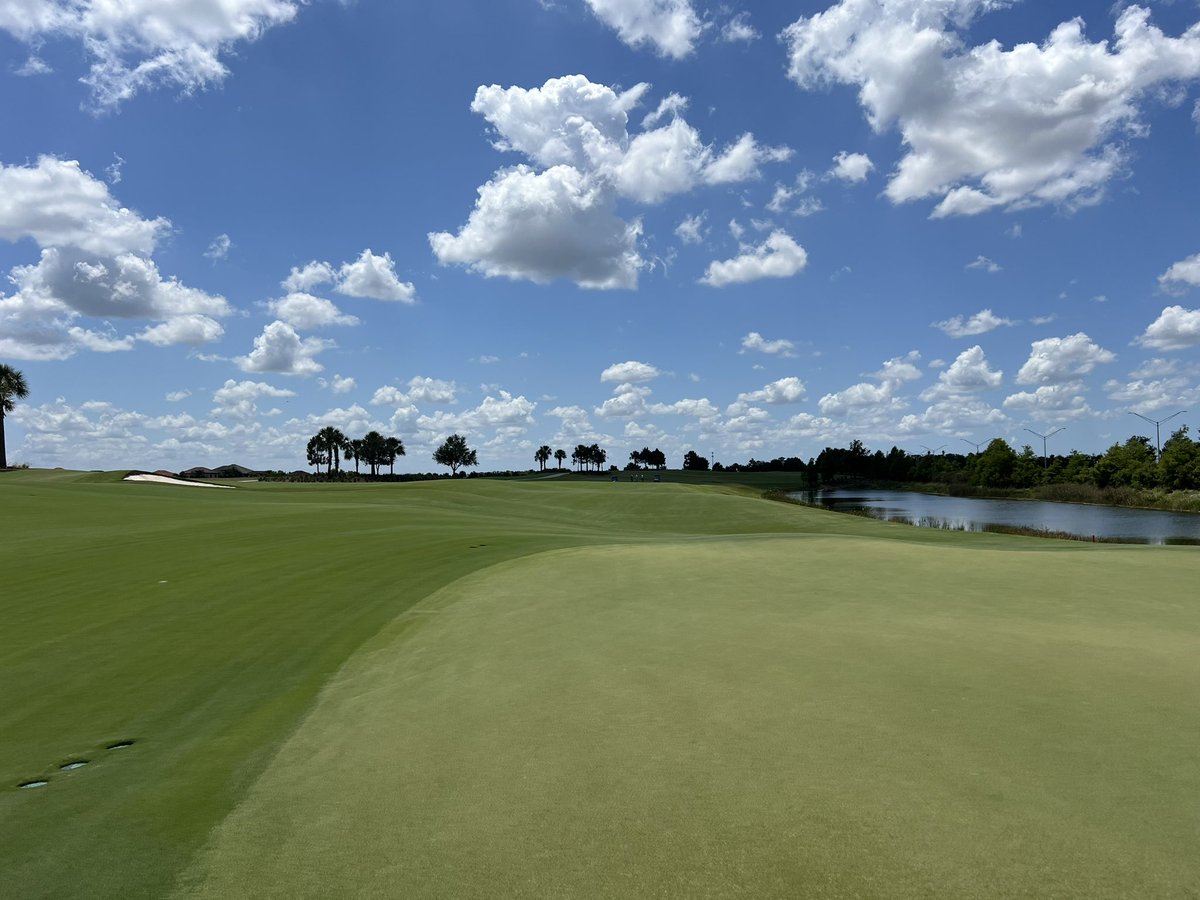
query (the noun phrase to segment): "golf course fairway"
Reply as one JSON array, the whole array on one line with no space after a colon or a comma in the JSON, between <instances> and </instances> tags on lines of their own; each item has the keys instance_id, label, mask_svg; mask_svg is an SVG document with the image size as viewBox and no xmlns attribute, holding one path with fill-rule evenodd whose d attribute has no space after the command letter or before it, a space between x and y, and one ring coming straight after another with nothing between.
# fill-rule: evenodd
<instances>
[{"instance_id":1,"label":"golf course fairway","mask_svg":"<svg viewBox=\"0 0 1200 900\"><path fill-rule=\"evenodd\" d=\"M196 491L76 473L0 473L5 528L0 599L0 897L1197 897L1200 883L1200 620L1194 548L1100 545L917 529L760 499L753 491L676 483L616 484L586 478L446 481L382 485L239 484L236 491Z\"/></svg>"}]
</instances>

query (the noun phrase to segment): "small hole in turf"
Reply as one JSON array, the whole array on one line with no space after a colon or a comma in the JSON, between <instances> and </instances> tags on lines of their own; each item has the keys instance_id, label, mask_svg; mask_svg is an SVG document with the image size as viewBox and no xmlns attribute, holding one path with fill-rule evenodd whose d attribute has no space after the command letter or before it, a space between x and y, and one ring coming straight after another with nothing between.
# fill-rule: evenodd
<instances>
[{"instance_id":1,"label":"small hole in turf","mask_svg":"<svg viewBox=\"0 0 1200 900\"><path fill-rule=\"evenodd\" d=\"M23 789L34 788L39 788L47 785L49 781L43 780L33 780L20 783L18 787Z\"/></svg>"},{"instance_id":2,"label":"small hole in turf","mask_svg":"<svg viewBox=\"0 0 1200 900\"><path fill-rule=\"evenodd\" d=\"M64 771L70 771L78 769L88 765L89 761L87 760L74 760L61 765L60 769Z\"/></svg>"},{"instance_id":3,"label":"small hole in turf","mask_svg":"<svg viewBox=\"0 0 1200 900\"><path fill-rule=\"evenodd\" d=\"M113 750L127 748L133 745L135 741L129 740L121 741L111 744L106 747L107 750Z\"/></svg>"}]
</instances>

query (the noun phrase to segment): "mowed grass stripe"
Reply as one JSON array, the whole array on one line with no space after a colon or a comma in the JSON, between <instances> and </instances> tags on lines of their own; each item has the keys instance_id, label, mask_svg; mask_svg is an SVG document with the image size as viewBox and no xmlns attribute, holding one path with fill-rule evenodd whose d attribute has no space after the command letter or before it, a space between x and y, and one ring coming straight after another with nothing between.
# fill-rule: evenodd
<instances>
[{"instance_id":1,"label":"mowed grass stripe","mask_svg":"<svg viewBox=\"0 0 1200 900\"><path fill-rule=\"evenodd\" d=\"M1141 548L1100 548L1101 552L952 548L866 538L797 536L641 544L558 551L506 562L454 582L383 633L345 667L184 879L178 896L667 897L1187 897L1200 881L1195 853L1200 620L1172 554L1149 555Z\"/></svg>"},{"instance_id":2,"label":"mowed grass stripe","mask_svg":"<svg viewBox=\"0 0 1200 900\"><path fill-rule=\"evenodd\" d=\"M480 567L552 548L615 541L648 541L739 530L812 530L831 517L675 485L624 485L478 481L354 486L246 484L231 492L120 482L120 473L5 472L0 479L6 538L0 545L0 623L0 895L27 897L161 897L216 823L230 810L309 707L325 682L362 643L434 590ZM57 766L82 757L92 762L84 769L64 775ZM17 790L19 781L50 777L47 789ZM102 747L129 737L138 742L117 754Z\"/></svg>"}]
</instances>

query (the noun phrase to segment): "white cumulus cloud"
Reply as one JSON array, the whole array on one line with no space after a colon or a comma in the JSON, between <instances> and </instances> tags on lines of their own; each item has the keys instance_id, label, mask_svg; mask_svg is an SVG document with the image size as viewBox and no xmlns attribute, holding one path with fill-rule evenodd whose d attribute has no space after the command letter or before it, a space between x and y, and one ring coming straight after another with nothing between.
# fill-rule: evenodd
<instances>
[{"instance_id":1,"label":"white cumulus cloud","mask_svg":"<svg viewBox=\"0 0 1200 900\"><path fill-rule=\"evenodd\" d=\"M793 276L803 270L807 264L807 252L785 232L777 230L770 235L763 244L749 249L737 257L722 261L713 261L700 281L710 286L721 287L731 284L748 282L766 278L785 278Z\"/></svg>"},{"instance_id":2,"label":"white cumulus cloud","mask_svg":"<svg viewBox=\"0 0 1200 900\"><path fill-rule=\"evenodd\" d=\"M264 373L268 372L289 375L315 375L324 369L313 357L334 345L331 341L314 338L301 339L293 327L285 322L277 320L267 325L259 336L254 339L253 349L246 357L237 357L234 361L243 371Z\"/></svg>"},{"instance_id":3,"label":"white cumulus cloud","mask_svg":"<svg viewBox=\"0 0 1200 900\"><path fill-rule=\"evenodd\" d=\"M703 30L703 25L689 0L586 0L589 7L598 19L615 30L622 41L633 47L649 44L665 57L680 59L690 55Z\"/></svg>"},{"instance_id":4,"label":"white cumulus cloud","mask_svg":"<svg viewBox=\"0 0 1200 900\"><path fill-rule=\"evenodd\" d=\"M1128 166L1127 140L1144 134L1140 107L1160 88L1200 76L1200 24L1173 38L1151 24L1149 10L1133 5L1118 14L1113 41L1088 41L1080 18L1062 22L1041 44L1025 43L1006 49L997 41L971 46L964 41L965 30L982 14L1008 4L994 0L840 0L825 10L799 19L785 30L791 78L805 90L836 83L854 86L875 132L898 128L906 150L886 189L887 197L897 203L932 197L939 200L934 216L976 214L992 208L1053 204L1071 206L1096 201L1107 183Z\"/></svg>"},{"instance_id":5,"label":"white cumulus cloud","mask_svg":"<svg viewBox=\"0 0 1200 900\"><path fill-rule=\"evenodd\" d=\"M166 85L188 93L222 81L229 74L222 58L235 44L254 40L267 30L293 20L304 0L191 0L184 2L149 0L6 0L0 4L0 29L36 47L49 38L77 39L86 50L92 65L82 81L91 88L93 101L98 108L112 108L144 89Z\"/></svg>"},{"instance_id":6,"label":"white cumulus cloud","mask_svg":"<svg viewBox=\"0 0 1200 900\"><path fill-rule=\"evenodd\" d=\"M997 316L990 309L984 309L969 317L959 315L943 321L933 323L931 327L937 328L949 336L955 338L974 336L988 332L1002 326L1010 326L1016 324L1011 320Z\"/></svg>"},{"instance_id":7,"label":"white cumulus cloud","mask_svg":"<svg viewBox=\"0 0 1200 900\"><path fill-rule=\"evenodd\" d=\"M1134 341L1139 345L1161 350L1178 350L1200 345L1200 309L1190 310L1178 305L1174 305L1163 309L1158 318L1146 328L1145 332Z\"/></svg>"},{"instance_id":8,"label":"white cumulus cloud","mask_svg":"<svg viewBox=\"0 0 1200 900\"><path fill-rule=\"evenodd\" d=\"M1057 385L1075 381L1079 376L1091 373L1099 365L1110 363L1116 359L1116 355L1094 343L1087 334L1081 332L1064 338L1050 338L1032 342L1030 357L1020 369L1016 379L1019 384Z\"/></svg>"}]
</instances>

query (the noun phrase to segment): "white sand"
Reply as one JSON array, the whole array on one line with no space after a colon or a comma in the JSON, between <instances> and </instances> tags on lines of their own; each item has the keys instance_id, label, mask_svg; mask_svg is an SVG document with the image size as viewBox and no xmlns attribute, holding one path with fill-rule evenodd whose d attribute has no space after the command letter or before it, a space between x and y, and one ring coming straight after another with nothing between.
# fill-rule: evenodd
<instances>
[{"instance_id":1,"label":"white sand","mask_svg":"<svg viewBox=\"0 0 1200 900\"><path fill-rule=\"evenodd\" d=\"M131 481L150 482L186 486L193 486L209 488L213 488L234 489L229 485L222 485L198 482L151 474L133 474L125 477L123 481Z\"/></svg>"}]
</instances>

